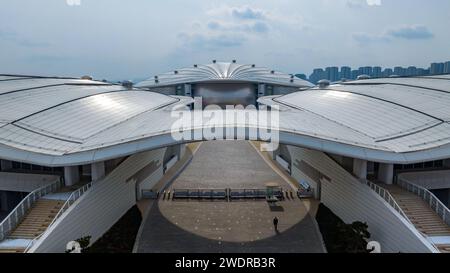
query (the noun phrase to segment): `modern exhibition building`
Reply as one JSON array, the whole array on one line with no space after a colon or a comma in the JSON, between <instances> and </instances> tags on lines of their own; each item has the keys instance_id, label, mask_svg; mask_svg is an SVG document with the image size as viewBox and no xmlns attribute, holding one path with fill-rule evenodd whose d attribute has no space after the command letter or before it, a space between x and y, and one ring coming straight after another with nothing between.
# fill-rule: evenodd
<instances>
[{"instance_id":1,"label":"modern exhibition building","mask_svg":"<svg viewBox=\"0 0 450 273\"><path fill-rule=\"evenodd\" d=\"M0 185L0 247L3 251L64 252L68 242L89 234L94 242L115 224L137 201L156 191L155 187L186 154L186 143L211 140L205 137L173 139L173 124L178 120L172 110L177 107L188 113L195 97L203 97L202 106L251 105L256 104L278 110L279 123L269 129L277 134L278 149L269 153L275 164L298 183L298 191L311 190L313 197L324 204L345 222L363 221L367 223L373 239L381 243L383 252L450 252L450 114L450 76L369 79L365 76L355 81L332 83L322 81L316 86L290 75L255 66L212 61L209 65L197 65L157 76L133 86L127 82L120 85L88 79L60 78L8 75L0 75L0 154L1 162ZM243 124L233 119L219 127L225 131L244 129L241 137L251 141L269 141L259 133L251 134L250 129L262 129L256 120ZM41 226L24 225L34 210L44 210L39 215L45 215L46 208L52 211L44 222L35 219ZM194 122L181 130L194 134L211 125L204 121L199 124Z\"/></svg>"}]
</instances>

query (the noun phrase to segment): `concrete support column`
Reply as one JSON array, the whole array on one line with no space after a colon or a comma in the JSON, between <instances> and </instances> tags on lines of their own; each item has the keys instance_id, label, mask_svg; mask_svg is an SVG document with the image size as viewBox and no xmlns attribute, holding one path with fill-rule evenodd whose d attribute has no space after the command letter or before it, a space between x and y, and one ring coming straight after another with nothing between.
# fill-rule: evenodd
<instances>
[{"instance_id":1,"label":"concrete support column","mask_svg":"<svg viewBox=\"0 0 450 273\"><path fill-rule=\"evenodd\" d=\"M388 164L380 163L379 165L378 176L378 180L388 185L389 185L393 184L394 172L394 165L392 164Z\"/></svg>"},{"instance_id":2,"label":"concrete support column","mask_svg":"<svg viewBox=\"0 0 450 273\"><path fill-rule=\"evenodd\" d=\"M353 161L353 174L359 179L367 179L367 160L355 159Z\"/></svg>"},{"instance_id":3,"label":"concrete support column","mask_svg":"<svg viewBox=\"0 0 450 273\"><path fill-rule=\"evenodd\" d=\"M447 159L443 161L443 166L446 168L450 168L450 159Z\"/></svg>"},{"instance_id":4,"label":"concrete support column","mask_svg":"<svg viewBox=\"0 0 450 273\"><path fill-rule=\"evenodd\" d=\"M1 160L1 171L6 171L12 169L12 161L6 160Z\"/></svg>"},{"instance_id":5,"label":"concrete support column","mask_svg":"<svg viewBox=\"0 0 450 273\"><path fill-rule=\"evenodd\" d=\"M96 181L104 177L105 175L105 162L98 162L91 164L91 177L92 181Z\"/></svg>"},{"instance_id":6,"label":"concrete support column","mask_svg":"<svg viewBox=\"0 0 450 273\"><path fill-rule=\"evenodd\" d=\"M266 85L264 84L258 84L258 97L264 97L266 94Z\"/></svg>"},{"instance_id":7,"label":"concrete support column","mask_svg":"<svg viewBox=\"0 0 450 273\"><path fill-rule=\"evenodd\" d=\"M79 170L78 166L67 166L69 167L64 167L64 173L65 185L67 186L71 186L79 182L80 178Z\"/></svg>"},{"instance_id":8,"label":"concrete support column","mask_svg":"<svg viewBox=\"0 0 450 273\"><path fill-rule=\"evenodd\" d=\"M192 97L193 93L192 95L192 86L189 84L184 84L184 95L188 97Z\"/></svg>"},{"instance_id":9,"label":"concrete support column","mask_svg":"<svg viewBox=\"0 0 450 273\"><path fill-rule=\"evenodd\" d=\"M179 155L179 160L181 160L184 156L186 152L186 144L180 144L179 150L180 148Z\"/></svg>"}]
</instances>

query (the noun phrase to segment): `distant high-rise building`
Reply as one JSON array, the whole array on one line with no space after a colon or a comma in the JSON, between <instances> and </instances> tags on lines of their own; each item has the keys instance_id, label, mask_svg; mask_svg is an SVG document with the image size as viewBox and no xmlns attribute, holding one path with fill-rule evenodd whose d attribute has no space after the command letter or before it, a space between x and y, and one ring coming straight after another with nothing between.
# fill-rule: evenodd
<instances>
[{"instance_id":1,"label":"distant high-rise building","mask_svg":"<svg viewBox=\"0 0 450 273\"><path fill-rule=\"evenodd\" d=\"M450 61L449 61L445 63L444 68L444 73L446 74L450 74Z\"/></svg>"},{"instance_id":2,"label":"distant high-rise building","mask_svg":"<svg viewBox=\"0 0 450 273\"><path fill-rule=\"evenodd\" d=\"M390 68L383 69L379 66L364 66L357 69L353 69L349 66L343 66L340 68L331 66L324 69L318 68L314 70L309 79L312 83L316 83L322 79L326 79L335 82L343 79L354 80L361 75L367 75L374 78L397 76L403 77L408 76L423 76L445 74L450 74L450 61L443 63L432 63L430 68L419 68L415 66L410 66L406 68L397 65L394 69ZM296 76L302 79L306 79L305 74L297 74Z\"/></svg>"},{"instance_id":3,"label":"distant high-rise building","mask_svg":"<svg viewBox=\"0 0 450 273\"><path fill-rule=\"evenodd\" d=\"M430 74L432 75L436 75L443 74L444 72L444 65L445 67L444 63L432 63L430 69Z\"/></svg>"},{"instance_id":4,"label":"distant high-rise building","mask_svg":"<svg viewBox=\"0 0 450 273\"><path fill-rule=\"evenodd\" d=\"M382 76L382 68L378 66L374 67L373 68L372 73L372 77L377 78L383 77Z\"/></svg>"},{"instance_id":5,"label":"distant high-rise building","mask_svg":"<svg viewBox=\"0 0 450 273\"><path fill-rule=\"evenodd\" d=\"M335 82L339 80L339 68L337 67L327 67L326 70L327 79L331 81L331 82Z\"/></svg>"},{"instance_id":6,"label":"distant high-rise building","mask_svg":"<svg viewBox=\"0 0 450 273\"><path fill-rule=\"evenodd\" d=\"M417 76L424 76L428 75L428 70L423 68L418 68L417 71Z\"/></svg>"},{"instance_id":7,"label":"distant high-rise building","mask_svg":"<svg viewBox=\"0 0 450 273\"><path fill-rule=\"evenodd\" d=\"M394 74L397 76L405 76L406 72L405 74L405 69L402 67L397 66L397 67L394 68Z\"/></svg>"},{"instance_id":8,"label":"distant high-rise building","mask_svg":"<svg viewBox=\"0 0 450 273\"><path fill-rule=\"evenodd\" d=\"M358 76L362 74L359 73L359 70L352 70L351 75L351 79L353 80L357 79Z\"/></svg>"},{"instance_id":9,"label":"distant high-rise building","mask_svg":"<svg viewBox=\"0 0 450 273\"><path fill-rule=\"evenodd\" d=\"M365 74L364 73L364 67L359 67L358 70L358 76L361 75Z\"/></svg>"},{"instance_id":10,"label":"distant high-rise building","mask_svg":"<svg viewBox=\"0 0 450 273\"><path fill-rule=\"evenodd\" d=\"M363 75L372 76L372 67L368 66L364 67L360 67L359 70L360 75Z\"/></svg>"},{"instance_id":11,"label":"distant high-rise building","mask_svg":"<svg viewBox=\"0 0 450 273\"><path fill-rule=\"evenodd\" d=\"M388 77L392 76L393 74L393 70L391 68L387 68L383 71L383 75L382 76L387 78Z\"/></svg>"},{"instance_id":12,"label":"distant high-rise building","mask_svg":"<svg viewBox=\"0 0 450 273\"><path fill-rule=\"evenodd\" d=\"M340 76L341 81L343 79L348 79L348 80L352 79L352 72L351 67L346 66L342 66L344 67L341 67Z\"/></svg>"},{"instance_id":13,"label":"distant high-rise building","mask_svg":"<svg viewBox=\"0 0 450 273\"><path fill-rule=\"evenodd\" d=\"M310 75L309 79L311 83L317 84L320 80L328 78L324 70L320 68L317 69L314 69L312 74Z\"/></svg>"},{"instance_id":14,"label":"distant high-rise building","mask_svg":"<svg viewBox=\"0 0 450 273\"><path fill-rule=\"evenodd\" d=\"M417 67L413 66L411 66L407 68L406 76L417 76Z\"/></svg>"}]
</instances>

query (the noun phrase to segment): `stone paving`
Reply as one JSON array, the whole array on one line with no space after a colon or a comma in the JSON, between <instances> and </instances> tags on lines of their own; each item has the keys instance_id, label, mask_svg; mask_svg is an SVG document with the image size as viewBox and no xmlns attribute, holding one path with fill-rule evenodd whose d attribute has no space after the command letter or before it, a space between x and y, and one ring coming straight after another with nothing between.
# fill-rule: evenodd
<instances>
[{"instance_id":1,"label":"stone paving","mask_svg":"<svg viewBox=\"0 0 450 273\"><path fill-rule=\"evenodd\" d=\"M317 253L324 252L322 242L315 223L302 201L298 199L288 200L280 202L275 206L271 206L265 201L250 200L229 202L223 201L196 201L160 200L153 204L143 224L141 235L137 242L137 252L148 253L249 253ZM277 182L285 189L290 190L289 185L272 170L261 158L252 146L247 141L217 141L203 143L189 166L173 183L172 188L256 188L264 188L267 182ZM278 231L274 230L272 221L275 216L280 219Z\"/></svg>"},{"instance_id":2,"label":"stone paving","mask_svg":"<svg viewBox=\"0 0 450 273\"><path fill-rule=\"evenodd\" d=\"M239 189L248 188L265 188L265 184L269 182L276 182L286 189L290 189L290 185L288 184L268 166L248 141L213 141L202 143L193 160L187 168L173 184L171 188L176 188L181 189L185 188L189 189L200 188L235 188Z\"/></svg>"}]
</instances>

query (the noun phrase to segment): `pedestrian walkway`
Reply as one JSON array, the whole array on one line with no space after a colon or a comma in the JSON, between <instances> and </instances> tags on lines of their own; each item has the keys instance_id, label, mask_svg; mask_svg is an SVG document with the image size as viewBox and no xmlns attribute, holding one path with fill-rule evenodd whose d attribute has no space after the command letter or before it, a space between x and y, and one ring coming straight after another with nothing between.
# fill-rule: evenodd
<instances>
[{"instance_id":1,"label":"pedestrian walkway","mask_svg":"<svg viewBox=\"0 0 450 273\"><path fill-rule=\"evenodd\" d=\"M261 201L252 200L229 202L224 201L160 200L154 203L143 223L140 234L137 239L135 251L143 253L168 253L172 252L191 253L277 253L281 252L292 253L320 253L325 251L321 238L314 219L301 200L295 198L280 202L274 205ZM215 141L203 143L190 164L185 170L175 181L170 188L264 188L267 183L275 182L287 190L291 190L291 186L265 162L248 141ZM273 224L274 216L279 219L278 229L279 233L275 232Z\"/></svg>"}]
</instances>

